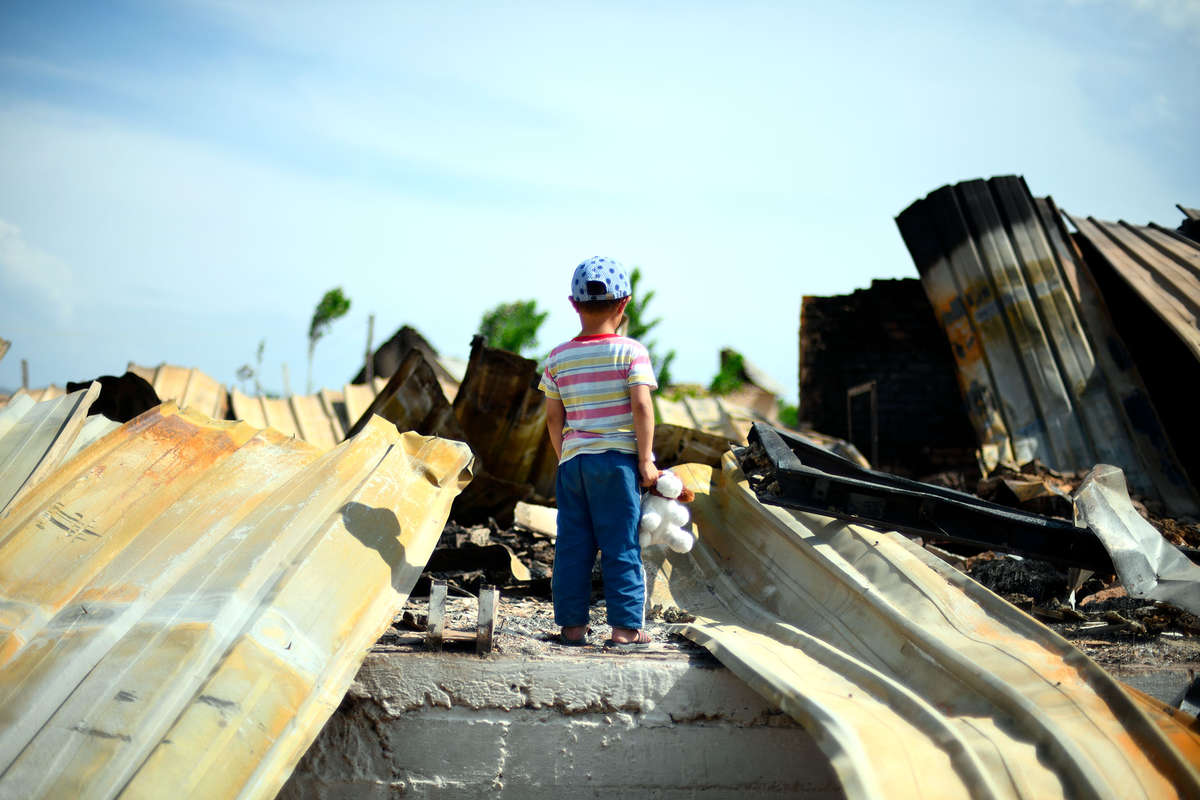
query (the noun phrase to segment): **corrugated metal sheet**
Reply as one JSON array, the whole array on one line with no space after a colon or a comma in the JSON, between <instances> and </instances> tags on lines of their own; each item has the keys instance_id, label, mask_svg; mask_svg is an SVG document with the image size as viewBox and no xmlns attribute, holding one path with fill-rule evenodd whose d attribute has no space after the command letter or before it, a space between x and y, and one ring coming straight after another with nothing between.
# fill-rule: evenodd
<instances>
[{"instance_id":1,"label":"corrugated metal sheet","mask_svg":"<svg viewBox=\"0 0 1200 800\"><path fill-rule=\"evenodd\" d=\"M1177 458L1126 344L1115 330L1113 318L1091 271L1083 261L1082 255L1068 233L1063 218L1052 198L1035 198L1035 204L1072 294L1076 298L1081 316L1094 344L1096 360L1127 422L1131 439L1151 482L1168 507L1181 514L1195 514L1199 510L1194 491Z\"/></svg>"},{"instance_id":2,"label":"corrugated metal sheet","mask_svg":"<svg viewBox=\"0 0 1200 800\"><path fill-rule=\"evenodd\" d=\"M11 345L10 341L0 337L0 360L2 360L9 349Z\"/></svg>"},{"instance_id":3,"label":"corrugated metal sheet","mask_svg":"<svg viewBox=\"0 0 1200 800\"><path fill-rule=\"evenodd\" d=\"M1121 466L1138 492L1165 498L1179 487L1156 485L1163 471L1148 468L1134 441L1133 423L1120 405L1081 321L1078 303L1065 281L1060 258L1022 178L1008 176L944 186L900 213L897 223L916 264L929 297L950 339L960 374L960 381L988 466L1011 458L1022 464L1035 458L1056 469L1087 469L1099 461Z\"/></svg>"},{"instance_id":4,"label":"corrugated metal sheet","mask_svg":"<svg viewBox=\"0 0 1200 800\"><path fill-rule=\"evenodd\" d=\"M368 409L350 428L351 435L365 425L372 415L378 415L396 425L399 430L412 430L425 435L434 435L465 442L466 438L446 397L440 381L427 356L421 349L413 348L408 351L385 386L378 394Z\"/></svg>"},{"instance_id":5,"label":"corrugated metal sheet","mask_svg":"<svg viewBox=\"0 0 1200 800\"><path fill-rule=\"evenodd\" d=\"M469 477L470 451L462 444L397 432L381 420L368 425L357 437L323 454L308 444L238 422L218 422L167 402L88 447L25 496L0 525L0 797L272 797L340 700L370 644L378 638L420 573L442 529L452 499Z\"/></svg>"},{"instance_id":6,"label":"corrugated metal sheet","mask_svg":"<svg viewBox=\"0 0 1200 800\"><path fill-rule=\"evenodd\" d=\"M807 728L830 759L848 798L987 798L1010 797L1178 798L1200 796L1200 746L1186 724L1129 695L1107 673L1057 635L900 535L863 528L826 517L760 505L730 454L719 471L697 465L675 468L697 495L692 507L699 542L689 555L668 553L651 578L652 602L685 608L697 618L679 629Z\"/></svg>"},{"instance_id":7,"label":"corrugated metal sheet","mask_svg":"<svg viewBox=\"0 0 1200 800\"><path fill-rule=\"evenodd\" d=\"M756 422L772 422L760 414L717 396L693 397L682 395L676 400L670 400L656 394L654 398L657 420L655 429L654 450L660 465L669 465L692 462L716 466L731 445L744 445L751 426ZM817 445L866 467L871 465L853 445L835 437L809 431L795 433Z\"/></svg>"},{"instance_id":8,"label":"corrugated metal sheet","mask_svg":"<svg viewBox=\"0 0 1200 800\"><path fill-rule=\"evenodd\" d=\"M29 394L18 393L7 406L0 410L0 518L6 509L64 462L72 452L72 446L82 429L90 407L100 393L100 383L91 383L87 389L37 403Z\"/></svg>"},{"instance_id":9,"label":"corrugated metal sheet","mask_svg":"<svg viewBox=\"0 0 1200 800\"><path fill-rule=\"evenodd\" d=\"M347 428L363 416L377 395L382 391L386 384L386 379L377 377L369 384L345 384L341 401L346 415L345 419Z\"/></svg>"},{"instance_id":10,"label":"corrugated metal sheet","mask_svg":"<svg viewBox=\"0 0 1200 800\"><path fill-rule=\"evenodd\" d=\"M482 337L473 338L467 370L452 406L456 421L479 460L478 478L463 494L455 506L455 520L485 521L492 516L502 525L510 524L516 502L536 497L545 498L552 496L557 462L547 431L544 396L537 388L540 376L535 361L501 349L487 347Z\"/></svg>"},{"instance_id":11,"label":"corrugated metal sheet","mask_svg":"<svg viewBox=\"0 0 1200 800\"><path fill-rule=\"evenodd\" d=\"M160 400L173 402L181 408L193 408L205 415L217 419L225 419L228 408L228 399L225 387L215 379L197 369L163 364L156 367L143 367L130 362L127 369L143 378L152 385Z\"/></svg>"},{"instance_id":12,"label":"corrugated metal sheet","mask_svg":"<svg viewBox=\"0 0 1200 800\"><path fill-rule=\"evenodd\" d=\"M330 393L284 398L272 398L246 395L234 388L230 393L233 417L260 428L271 427L287 435L299 438L325 451L345 439L342 423L329 400Z\"/></svg>"},{"instance_id":13,"label":"corrugated metal sheet","mask_svg":"<svg viewBox=\"0 0 1200 800\"><path fill-rule=\"evenodd\" d=\"M40 402L61 397L66 394L65 389L55 384L50 384L49 386L41 388L27 389L18 389L9 399L10 403L20 396L27 396L36 402Z\"/></svg>"},{"instance_id":14,"label":"corrugated metal sheet","mask_svg":"<svg viewBox=\"0 0 1200 800\"><path fill-rule=\"evenodd\" d=\"M1184 214L1187 219L1196 221L1200 221L1200 209L1186 207L1180 204L1177 204L1177 208Z\"/></svg>"},{"instance_id":15,"label":"corrugated metal sheet","mask_svg":"<svg viewBox=\"0 0 1200 800\"><path fill-rule=\"evenodd\" d=\"M1142 297L1179 338L1196 358L1200 358L1200 245L1176 233L1157 226L1138 226L1122 221L1114 223L1067 215L1072 223L1138 295Z\"/></svg>"}]
</instances>

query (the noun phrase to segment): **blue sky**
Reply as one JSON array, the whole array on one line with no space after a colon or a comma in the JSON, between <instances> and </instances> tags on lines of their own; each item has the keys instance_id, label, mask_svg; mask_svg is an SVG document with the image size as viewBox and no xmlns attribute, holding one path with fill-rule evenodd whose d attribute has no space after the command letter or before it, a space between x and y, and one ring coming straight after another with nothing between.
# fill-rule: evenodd
<instances>
[{"instance_id":1,"label":"blue sky","mask_svg":"<svg viewBox=\"0 0 1200 800\"><path fill-rule=\"evenodd\" d=\"M1195 0L1020 0L956 3L518 3L514 4L134 2L7 2L0 18L0 335L14 344L0 365L0 388L20 385L20 359L29 359L33 386L122 372L127 362L195 365L227 384L265 338L264 385L278 391L285 362L295 391L303 391L308 322L321 294L340 284L354 305L316 349L315 384L338 387L356 372L365 346L367 314L375 313L377 341L407 322L448 355L464 356L481 313L498 302L533 298L552 313L541 334L543 349L574 334L576 322L565 299L571 270L583 258L604 254L641 267L658 315L660 349L676 349L675 378L706 383L716 370L719 348L734 347L796 392L800 297L848 293L875 278L916 276L892 218L913 200L948 182L1017 172L1072 213L1177 225L1176 202L1199 206L1200 3Z\"/></svg>"}]
</instances>

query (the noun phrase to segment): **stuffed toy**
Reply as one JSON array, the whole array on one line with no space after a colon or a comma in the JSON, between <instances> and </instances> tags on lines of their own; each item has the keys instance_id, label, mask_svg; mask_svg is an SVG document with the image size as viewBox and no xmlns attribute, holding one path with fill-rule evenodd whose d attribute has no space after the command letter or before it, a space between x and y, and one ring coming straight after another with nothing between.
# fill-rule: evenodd
<instances>
[{"instance_id":1,"label":"stuffed toy","mask_svg":"<svg viewBox=\"0 0 1200 800\"><path fill-rule=\"evenodd\" d=\"M694 499L694 492L684 487L681 479L670 471L662 471L657 481L655 487L642 497L639 527L639 542L643 548L655 545L662 545L682 554L690 551L695 540L695 535L681 527L689 521L690 515L683 503L690 502Z\"/></svg>"}]
</instances>

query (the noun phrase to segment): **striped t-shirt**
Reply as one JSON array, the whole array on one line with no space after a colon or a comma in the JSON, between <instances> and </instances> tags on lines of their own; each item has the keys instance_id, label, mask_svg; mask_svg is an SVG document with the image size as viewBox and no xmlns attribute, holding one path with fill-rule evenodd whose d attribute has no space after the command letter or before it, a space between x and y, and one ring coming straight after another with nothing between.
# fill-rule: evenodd
<instances>
[{"instance_id":1,"label":"striped t-shirt","mask_svg":"<svg viewBox=\"0 0 1200 800\"><path fill-rule=\"evenodd\" d=\"M566 413L560 463L580 454L610 451L637 453L629 387L645 384L654 389L657 385L646 347L630 338L607 334L578 337L554 348L550 354L538 388L549 398L562 400Z\"/></svg>"}]
</instances>

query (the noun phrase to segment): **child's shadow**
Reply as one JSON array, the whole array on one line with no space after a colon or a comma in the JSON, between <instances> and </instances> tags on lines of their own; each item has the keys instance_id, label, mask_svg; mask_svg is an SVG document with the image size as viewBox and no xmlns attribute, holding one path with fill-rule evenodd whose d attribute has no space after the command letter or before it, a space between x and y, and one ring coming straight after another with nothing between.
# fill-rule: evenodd
<instances>
[{"instance_id":1,"label":"child's shadow","mask_svg":"<svg viewBox=\"0 0 1200 800\"><path fill-rule=\"evenodd\" d=\"M391 585L398 591L407 591L423 569L425 564L417 565L407 562L406 549L401 539L405 532L392 509L369 506L358 502L348 502L341 508L342 522L347 531L366 546L377 551L391 570ZM405 587L400 584L407 576L411 576L409 586Z\"/></svg>"}]
</instances>

